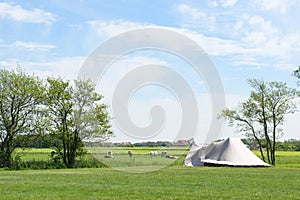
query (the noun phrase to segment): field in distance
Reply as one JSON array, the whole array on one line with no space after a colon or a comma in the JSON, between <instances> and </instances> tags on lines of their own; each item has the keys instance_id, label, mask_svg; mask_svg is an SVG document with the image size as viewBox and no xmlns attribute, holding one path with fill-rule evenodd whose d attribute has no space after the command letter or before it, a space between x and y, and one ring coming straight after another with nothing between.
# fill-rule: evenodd
<instances>
[{"instance_id":1,"label":"field in distance","mask_svg":"<svg viewBox=\"0 0 300 200\"><path fill-rule=\"evenodd\" d=\"M103 163L113 167L132 166L159 165L164 165L168 164L175 165L183 165L183 160L185 156L188 151L187 147L94 147L90 147L87 152L93 154L91 155L98 159ZM51 151L54 149L36 149L32 148L24 149L18 148L20 149L16 149L15 155L19 155L22 161L29 161L34 160L38 161L50 159ZM276 151L276 158L277 166L283 166L300 168L300 151ZM176 156L178 159L176 160L163 158L162 159L160 155L162 151L166 151L168 155ZM113 159L103 158L110 150L115 158ZM151 151L157 151L158 155L151 157L150 154ZM131 159L128 155L128 151L132 151L133 155ZM260 156L259 151L252 151L258 156Z\"/></svg>"}]
</instances>

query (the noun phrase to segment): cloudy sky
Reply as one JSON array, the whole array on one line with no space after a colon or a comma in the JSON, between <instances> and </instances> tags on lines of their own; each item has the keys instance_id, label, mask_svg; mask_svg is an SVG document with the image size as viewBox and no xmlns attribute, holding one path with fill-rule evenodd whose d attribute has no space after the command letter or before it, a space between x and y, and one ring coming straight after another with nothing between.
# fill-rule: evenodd
<instances>
[{"instance_id":1,"label":"cloudy sky","mask_svg":"<svg viewBox=\"0 0 300 200\"><path fill-rule=\"evenodd\" d=\"M194 0L178 1L144 1L140 0L98 1L87 0L73 1L61 1L57 0L49 1L0 1L0 69L10 69L20 65L28 72L37 74L43 77L54 75L71 80L77 76L84 62L94 49L110 38L127 31L147 27L161 28L178 32L195 41L208 54L215 66L222 80L226 97L226 106L235 107L239 101L247 98L251 89L246 81L251 78L255 78L287 82L289 86L296 87L296 80L291 75L292 71L300 64L300 3L296 0L216 0L198 1ZM166 52L158 52L154 50L144 50L125 55L112 65L105 76L97 83L97 89L106 96L105 102L111 105L113 89L118 84L119 80L131 70L141 65L152 64L168 66L182 75L192 87L198 102L199 118L199 125L196 138L202 141L212 121L211 106L208 88L205 78L197 76L190 65L178 57ZM124 134L117 125L113 124L117 136L112 140L173 140L180 126L180 108L175 111L180 101L171 92L150 84L135 91L129 103L129 115L138 126L146 126L152 121L149 115L150 109L153 105L160 104L165 110L167 119L163 131L150 138L134 137ZM288 116L283 139L300 137L299 130L296 125L300 117L299 113L292 116ZM225 124L218 137L223 138L230 136L241 137Z\"/></svg>"}]
</instances>

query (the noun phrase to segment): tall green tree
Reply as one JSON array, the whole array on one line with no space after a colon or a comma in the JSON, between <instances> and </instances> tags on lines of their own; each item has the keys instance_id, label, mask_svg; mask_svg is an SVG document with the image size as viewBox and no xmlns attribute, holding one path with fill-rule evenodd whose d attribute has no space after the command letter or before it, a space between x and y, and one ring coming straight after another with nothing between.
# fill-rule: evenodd
<instances>
[{"instance_id":1,"label":"tall green tree","mask_svg":"<svg viewBox=\"0 0 300 200\"><path fill-rule=\"evenodd\" d=\"M76 162L76 158L82 154L82 146L83 148L82 140L85 139L97 138L106 139L112 135L109 123L110 119L107 110L107 105L99 103L103 97L95 91L95 86L91 81L75 80L73 87L69 81L65 81L61 79L49 78L47 80L49 85L48 90L49 119L52 123L50 130L56 139L54 144L56 147L60 156L67 167L72 168Z\"/></svg>"},{"instance_id":2,"label":"tall green tree","mask_svg":"<svg viewBox=\"0 0 300 200\"><path fill-rule=\"evenodd\" d=\"M224 109L221 116L230 121L230 125L236 124L239 131L243 132L249 137L253 137L259 144L261 155L263 160L273 165L276 163L275 157L276 143L277 139L283 134L282 126L284 123L285 116L290 113L294 113L296 110L296 105L292 100L296 98L297 90L287 87L286 83L276 82L267 82L260 80L253 79L248 82L253 89L251 92L250 97L237 108L235 109ZM262 150L262 141L266 141L266 156Z\"/></svg>"},{"instance_id":3,"label":"tall green tree","mask_svg":"<svg viewBox=\"0 0 300 200\"><path fill-rule=\"evenodd\" d=\"M73 81L75 82L73 97L75 130L80 134L80 138L89 140L92 139L97 139L106 140L113 135L113 131L112 133L110 123L111 118L107 110L108 109L107 104L101 103L103 96L96 92L94 84L89 80L85 80L77 79Z\"/></svg>"},{"instance_id":4,"label":"tall green tree","mask_svg":"<svg viewBox=\"0 0 300 200\"><path fill-rule=\"evenodd\" d=\"M12 162L12 154L16 146L16 137L21 134L31 134L41 131L41 112L44 96L44 92L45 90L41 81L35 76L26 74L25 72L20 69L15 70L0 70L0 167L10 167Z\"/></svg>"},{"instance_id":5,"label":"tall green tree","mask_svg":"<svg viewBox=\"0 0 300 200\"><path fill-rule=\"evenodd\" d=\"M268 88L268 91L266 97L266 105L267 115L268 119L266 123L270 126L270 130L268 130L267 134L270 135L271 141L268 140L269 144L270 154L271 160L271 164L275 166L275 160L276 140L284 134L282 127L284 123L286 115L296 112L296 105L293 100L297 97L297 91L294 89L288 87L286 83L277 82L273 81L273 82L266 83Z\"/></svg>"},{"instance_id":6,"label":"tall green tree","mask_svg":"<svg viewBox=\"0 0 300 200\"><path fill-rule=\"evenodd\" d=\"M71 167L75 161L71 154L75 154L75 152L71 152L70 145L74 144L78 145L78 140L74 139L71 128L73 123L72 120L72 111L73 113L72 106L73 108L72 99L72 88L69 84L69 82L64 81L61 79L52 78L48 78L47 81L49 85L47 92L47 101L49 110L48 114L50 123L48 127L50 132L54 137L53 145L57 148L57 151L62 159L66 166Z\"/></svg>"}]
</instances>

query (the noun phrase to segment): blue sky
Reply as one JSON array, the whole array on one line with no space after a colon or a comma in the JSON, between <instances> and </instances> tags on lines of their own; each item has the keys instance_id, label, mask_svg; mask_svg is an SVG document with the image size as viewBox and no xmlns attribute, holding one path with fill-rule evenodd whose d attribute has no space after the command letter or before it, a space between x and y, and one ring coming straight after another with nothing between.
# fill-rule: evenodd
<instances>
[{"instance_id":1,"label":"blue sky","mask_svg":"<svg viewBox=\"0 0 300 200\"><path fill-rule=\"evenodd\" d=\"M235 0L216 0L198 1L194 0L178 1L148 1L144 0L96 1L89 0L73 1L34 1L0 1L0 67L7 69L14 68L18 65L23 66L28 72L32 72L41 76L58 75L70 80L76 77L85 59L98 45L109 38L125 31L146 27L158 27L171 29L184 34L198 43L208 54L214 63L222 79L226 96L226 104L230 107L236 106L239 100L244 99L251 92L246 79L257 78L287 82L292 87L296 87L296 80L291 75L292 71L300 64L300 12L300 3L296 0L251 0L247 1ZM187 64L171 55L149 52L139 52L124 58L122 62L134 64L153 62L160 63L171 66L186 77L197 95L204 97L206 93L205 86L200 78L194 77L193 72L185 69ZM299 132L295 124L299 119L299 113L288 118L285 138L299 138ZM149 103L145 99L145 95L149 101L160 102L165 98L165 93L160 89L155 92L162 95L153 99L141 92L141 96L137 96L135 104L145 108ZM103 83L104 88L99 86L100 90L106 96L111 95L109 90L115 81L116 83L114 72L119 74L117 66ZM225 125L220 137L233 136L239 136ZM138 114L133 114L138 121L148 110L143 111L136 107ZM164 103L170 107L169 111L173 112L173 104ZM165 135L155 139L168 139L169 135ZM119 140L129 140L131 138L119 136ZM149 93L153 95L153 88L148 87ZM170 125L172 131L177 127ZM202 131L206 130L205 126Z\"/></svg>"}]
</instances>

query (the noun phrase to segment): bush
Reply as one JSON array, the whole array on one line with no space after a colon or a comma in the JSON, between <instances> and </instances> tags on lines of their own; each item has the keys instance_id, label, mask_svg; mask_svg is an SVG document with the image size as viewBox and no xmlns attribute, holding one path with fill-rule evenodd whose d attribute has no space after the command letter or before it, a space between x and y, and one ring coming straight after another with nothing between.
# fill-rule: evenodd
<instances>
[{"instance_id":1,"label":"bush","mask_svg":"<svg viewBox=\"0 0 300 200\"><path fill-rule=\"evenodd\" d=\"M42 169L63 169L67 168L60 157L58 156L54 156L54 157L47 160L39 160L31 159L33 160L22 161L20 155L16 155L13 159L9 168L5 168L5 170L22 170L31 169L35 170ZM86 154L88 155L82 157L75 162L74 168L100 168L107 167L107 166L100 162L89 154Z\"/></svg>"}]
</instances>

